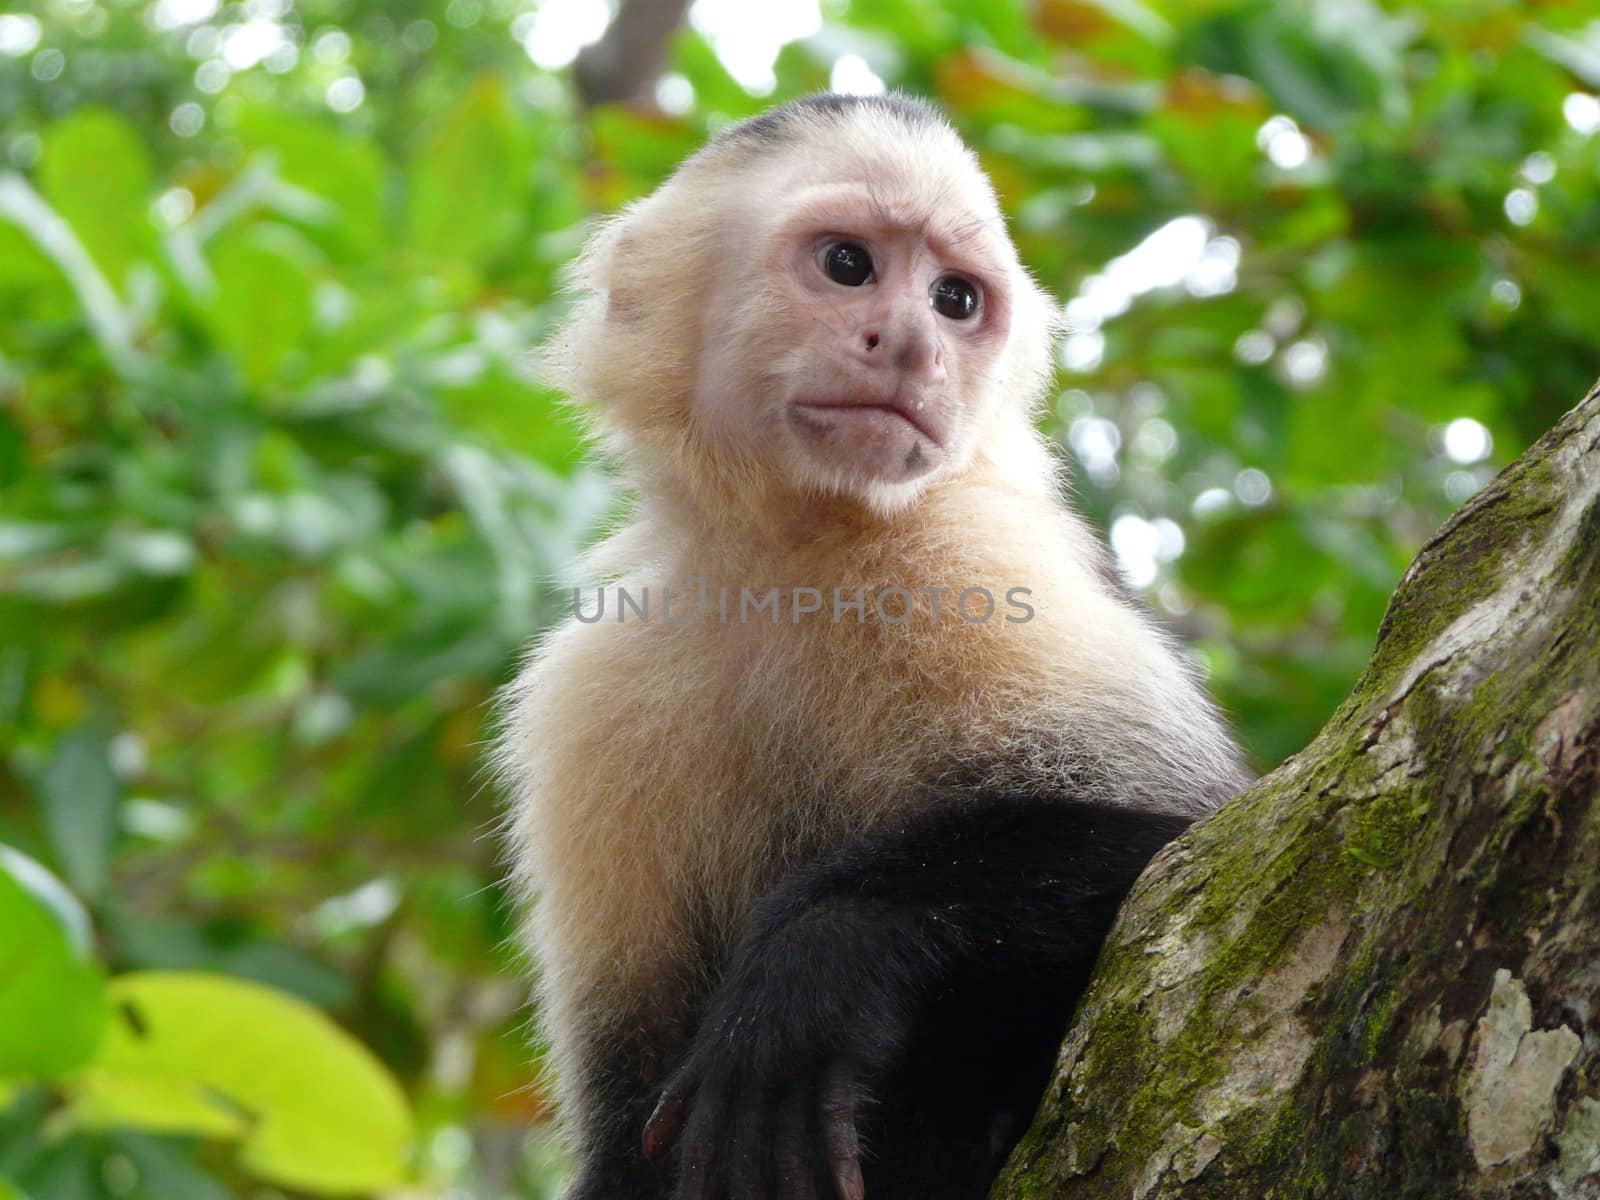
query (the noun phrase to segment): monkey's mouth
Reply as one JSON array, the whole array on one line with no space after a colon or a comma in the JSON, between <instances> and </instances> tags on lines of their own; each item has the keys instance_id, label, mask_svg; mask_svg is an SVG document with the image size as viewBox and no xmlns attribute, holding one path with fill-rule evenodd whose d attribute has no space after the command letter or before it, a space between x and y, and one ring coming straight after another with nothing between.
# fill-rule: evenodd
<instances>
[{"instance_id":1,"label":"monkey's mouth","mask_svg":"<svg viewBox=\"0 0 1600 1200\"><path fill-rule=\"evenodd\" d=\"M797 421L817 433L831 433L841 425L869 435L888 436L903 435L906 427L940 447L943 441L934 430L923 408L915 403L895 397L887 400L880 399L858 400L854 398L794 401L792 407Z\"/></svg>"},{"instance_id":2,"label":"monkey's mouth","mask_svg":"<svg viewBox=\"0 0 1600 1200\"><path fill-rule=\"evenodd\" d=\"M791 401L788 410L790 426L810 457L833 471L843 471L842 480L906 483L925 477L946 461L943 412L925 400L920 403L898 392L893 395L852 393Z\"/></svg>"}]
</instances>

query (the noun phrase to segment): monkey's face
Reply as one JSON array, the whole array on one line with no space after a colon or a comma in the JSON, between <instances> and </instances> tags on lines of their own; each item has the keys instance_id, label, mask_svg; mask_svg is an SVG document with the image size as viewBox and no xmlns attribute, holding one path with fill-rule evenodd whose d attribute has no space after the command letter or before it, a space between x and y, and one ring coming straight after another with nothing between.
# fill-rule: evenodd
<instances>
[{"instance_id":1,"label":"monkey's face","mask_svg":"<svg viewBox=\"0 0 1600 1200\"><path fill-rule=\"evenodd\" d=\"M846 496L888 517L916 502L929 486L962 473L979 457L1005 468L1009 455L1037 453L1028 414L1048 380L1059 307L1027 276L1010 241L996 197L976 160L951 129L937 121L917 122L871 107L716 141L652 194L595 234L575 276L585 295L545 359L552 380L595 407L597 428L608 445L656 484L711 504L786 505L798 496Z\"/></svg>"},{"instance_id":2,"label":"monkey's face","mask_svg":"<svg viewBox=\"0 0 1600 1200\"><path fill-rule=\"evenodd\" d=\"M905 507L932 481L956 473L969 462L996 395L996 377L1008 343L1018 267L995 212L963 201L957 190L927 171L900 186L879 159L870 177L815 183L815 163L805 174L777 171L726 216L723 241L737 286L714 285L705 323L693 404L695 422L717 440L739 445L807 490L852 494L883 511Z\"/></svg>"}]
</instances>

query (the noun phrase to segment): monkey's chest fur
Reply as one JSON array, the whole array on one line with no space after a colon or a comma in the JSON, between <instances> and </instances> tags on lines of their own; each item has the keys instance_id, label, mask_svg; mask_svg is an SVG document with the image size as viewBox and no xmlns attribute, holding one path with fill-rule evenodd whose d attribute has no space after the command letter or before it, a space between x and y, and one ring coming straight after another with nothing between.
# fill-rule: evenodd
<instances>
[{"instance_id":1,"label":"monkey's chest fur","mask_svg":"<svg viewBox=\"0 0 1600 1200\"><path fill-rule=\"evenodd\" d=\"M1137 664L1118 662L1117 609L1104 604L1097 652L1065 652L1047 604L1037 624L915 616L901 624L831 614L721 619L715 614L677 626L636 620L567 626L549 642L522 685L513 716L521 806L518 816L519 861L538 896L535 927L550 993L605 995L644 989L686 961L705 965L731 942L752 901L821 849L919 806L954 782L1025 780L1036 786L1099 772L1091 746L1137 718L1137 689L1106 687L1113 671L1137 674Z\"/></svg>"}]
</instances>

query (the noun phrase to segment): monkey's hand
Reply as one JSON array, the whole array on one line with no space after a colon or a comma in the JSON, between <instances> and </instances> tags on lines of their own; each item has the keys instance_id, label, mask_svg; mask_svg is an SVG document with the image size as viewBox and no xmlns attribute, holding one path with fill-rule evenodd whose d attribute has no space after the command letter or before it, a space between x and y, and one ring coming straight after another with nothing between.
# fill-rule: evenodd
<instances>
[{"instance_id":1,"label":"monkey's hand","mask_svg":"<svg viewBox=\"0 0 1600 1200\"><path fill-rule=\"evenodd\" d=\"M645 1131L645 1154L658 1165L677 1147L676 1200L864 1200L858 1112L890 1084L892 1071L918 1054L926 1025L954 995L983 997L965 1020L943 1026L947 1037L984 1036L999 1046L1004 1034L1021 1066L995 1064L994 1076L1022 1080L1018 1093L995 1098L1005 1132L994 1148L1001 1156L1034 1109L1055 1046L1123 896L1152 854L1189 824L1187 817L1055 801L994 797L946 805L846 843L799 870L758 904L680 1069L669 1082ZM981 1194L981 1180L959 1194Z\"/></svg>"},{"instance_id":2,"label":"monkey's hand","mask_svg":"<svg viewBox=\"0 0 1600 1200\"><path fill-rule=\"evenodd\" d=\"M677 1149L677 1200L862 1200L864 1196L858 1112L909 1033L913 1005L906 984L924 972L897 961L896 947L926 954L928 940L916 930L917 914L858 897L818 899L798 877L767 898L755 914L754 930L737 951L713 997L686 1061L669 1082L645 1130L645 1154L660 1166Z\"/></svg>"}]
</instances>

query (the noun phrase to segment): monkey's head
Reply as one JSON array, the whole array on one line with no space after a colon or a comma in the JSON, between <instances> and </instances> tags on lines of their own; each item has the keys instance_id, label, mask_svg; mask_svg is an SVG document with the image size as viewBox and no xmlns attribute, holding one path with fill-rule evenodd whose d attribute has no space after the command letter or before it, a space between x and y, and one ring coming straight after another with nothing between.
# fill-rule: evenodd
<instances>
[{"instance_id":1,"label":"monkey's head","mask_svg":"<svg viewBox=\"0 0 1600 1200\"><path fill-rule=\"evenodd\" d=\"M970 150L935 111L908 99L818 95L728 128L657 190L596 234L579 265L579 309L552 349L559 382L597 409L601 434L650 484L719 500L763 504L808 495L847 496L887 515L914 503L929 486L967 471L979 456L1037 455L1028 413L1047 375L1056 308L1021 268L994 194Z\"/></svg>"}]
</instances>

